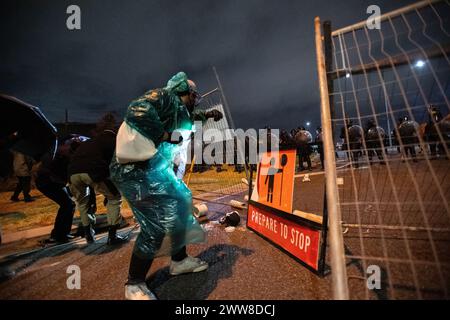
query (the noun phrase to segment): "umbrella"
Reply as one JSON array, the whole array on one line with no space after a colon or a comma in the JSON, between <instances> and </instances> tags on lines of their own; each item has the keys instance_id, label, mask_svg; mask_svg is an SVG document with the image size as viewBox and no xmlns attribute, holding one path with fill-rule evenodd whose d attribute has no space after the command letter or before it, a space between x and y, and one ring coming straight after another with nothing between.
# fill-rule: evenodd
<instances>
[{"instance_id":1,"label":"umbrella","mask_svg":"<svg viewBox=\"0 0 450 320\"><path fill-rule=\"evenodd\" d=\"M36 107L28 104L16 98L2 94L0 94L0 138L5 138L15 134L10 148L30 156L39 161L42 155L48 152L54 153L57 145L57 130L46 118L40 110Z\"/></svg>"}]
</instances>

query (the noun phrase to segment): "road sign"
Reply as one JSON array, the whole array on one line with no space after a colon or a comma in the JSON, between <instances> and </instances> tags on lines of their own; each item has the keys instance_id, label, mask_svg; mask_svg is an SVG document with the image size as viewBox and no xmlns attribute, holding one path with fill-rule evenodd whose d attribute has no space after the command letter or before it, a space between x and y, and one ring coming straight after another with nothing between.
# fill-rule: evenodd
<instances>
[{"instance_id":1,"label":"road sign","mask_svg":"<svg viewBox=\"0 0 450 320\"><path fill-rule=\"evenodd\" d=\"M276 209L289 213L292 213L295 168L296 156L295 150L280 151L275 152L267 152L263 154L260 164L259 163L255 187L252 194L251 200L270 207Z\"/></svg>"},{"instance_id":2,"label":"road sign","mask_svg":"<svg viewBox=\"0 0 450 320\"><path fill-rule=\"evenodd\" d=\"M273 242L315 270L319 270L319 264L321 237L321 228L313 228L309 226L297 223L270 212L260 207L253 205L249 205L248 227L249 227Z\"/></svg>"},{"instance_id":3,"label":"road sign","mask_svg":"<svg viewBox=\"0 0 450 320\"><path fill-rule=\"evenodd\" d=\"M310 184L303 185L296 179L295 170L297 166L296 159L296 150L280 150L276 152L267 152L263 154L257 169L255 184L251 191L247 215L247 227L288 253L305 266L317 274L323 275L324 271L327 225L326 205L323 206L323 216L318 214L319 208L314 214L300 210L307 190L301 188L311 188ZM308 192L316 192L314 188ZM293 189L296 181L295 194ZM303 193L303 197L299 196Z\"/></svg>"}]
</instances>

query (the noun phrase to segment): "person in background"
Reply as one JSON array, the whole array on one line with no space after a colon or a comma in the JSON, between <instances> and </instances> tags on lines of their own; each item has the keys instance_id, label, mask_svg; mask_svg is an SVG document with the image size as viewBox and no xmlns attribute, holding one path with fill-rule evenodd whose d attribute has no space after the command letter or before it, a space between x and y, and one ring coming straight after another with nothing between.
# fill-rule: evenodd
<instances>
[{"instance_id":1,"label":"person in background","mask_svg":"<svg viewBox=\"0 0 450 320\"><path fill-rule=\"evenodd\" d=\"M372 159L375 154L377 155L380 164L384 165L385 164L383 156L382 149L384 146L383 139L384 141L384 135L379 130L374 119L368 119L365 130L365 138L369 163L372 164Z\"/></svg>"},{"instance_id":2,"label":"person in background","mask_svg":"<svg viewBox=\"0 0 450 320\"><path fill-rule=\"evenodd\" d=\"M425 129L425 137L429 144L430 154L432 159L436 158L439 154L441 155L445 155L445 151L443 143L441 143L439 133L439 123L443 118L443 117L438 107L431 104L428 109L428 122ZM441 134L443 137L444 135L442 132Z\"/></svg>"},{"instance_id":3,"label":"person in background","mask_svg":"<svg viewBox=\"0 0 450 320\"><path fill-rule=\"evenodd\" d=\"M109 114L101 121L105 123L97 136L80 144L78 148L71 158L68 168L68 172L70 184L70 190L75 198L84 230L86 239L89 244L95 242L95 234L93 226L95 222L92 216L88 215L92 203L90 200L92 197L89 190L103 194L106 199L107 216L109 225L109 230L107 243L111 245L125 242L128 238L116 234L122 220L120 209L122 201L120 193L110 179L109 165L111 161L115 148L117 131L115 120Z\"/></svg>"},{"instance_id":4,"label":"person in background","mask_svg":"<svg viewBox=\"0 0 450 320\"><path fill-rule=\"evenodd\" d=\"M295 145L293 138L289 132L287 130L283 129L280 132L280 146L285 147L291 147Z\"/></svg>"},{"instance_id":5,"label":"person in background","mask_svg":"<svg viewBox=\"0 0 450 320\"><path fill-rule=\"evenodd\" d=\"M74 138L60 141L57 149L55 155L48 153L43 156L37 172L35 181L37 189L44 195L58 204L59 208L56 217L53 230L51 231L50 238L45 241L47 243L63 243L75 238L70 234L72 225L73 217L75 210L75 204L72 200L67 185L68 181L67 170L71 156L80 144Z\"/></svg>"},{"instance_id":6,"label":"person in background","mask_svg":"<svg viewBox=\"0 0 450 320\"><path fill-rule=\"evenodd\" d=\"M323 140L322 128L317 126L316 132L315 142L318 148L318 152L320 157L321 165L321 169L324 170L324 157Z\"/></svg>"},{"instance_id":7,"label":"person in background","mask_svg":"<svg viewBox=\"0 0 450 320\"><path fill-rule=\"evenodd\" d=\"M352 153L350 149L350 145L348 135L348 129L353 125L353 121L351 119L347 119L345 120L345 124L341 129L340 135L339 137L344 140L343 141L342 150L346 151L347 157L350 161L352 158Z\"/></svg>"},{"instance_id":8,"label":"person in background","mask_svg":"<svg viewBox=\"0 0 450 320\"><path fill-rule=\"evenodd\" d=\"M25 202L31 202L35 200L30 196L31 184L31 172L34 161L31 157L17 151L13 151L13 165L14 173L18 180L16 187L13 194L9 200L16 202L21 200L18 198L21 192L23 193Z\"/></svg>"},{"instance_id":9,"label":"person in background","mask_svg":"<svg viewBox=\"0 0 450 320\"><path fill-rule=\"evenodd\" d=\"M345 126L341 128L340 138L344 140L343 150L346 150L348 159L353 163L355 168L359 168L359 159L362 155L362 146L363 132L361 127L354 125L352 119L346 119Z\"/></svg>"},{"instance_id":10,"label":"person in background","mask_svg":"<svg viewBox=\"0 0 450 320\"><path fill-rule=\"evenodd\" d=\"M395 127L393 129L391 134L394 139L394 142L396 145L397 152L400 154L402 153L401 146L401 139L398 130L398 128L403 121L403 117L399 117L397 120Z\"/></svg>"},{"instance_id":11,"label":"person in background","mask_svg":"<svg viewBox=\"0 0 450 320\"><path fill-rule=\"evenodd\" d=\"M402 152L402 161L405 162L406 158L407 160L410 155L413 161L413 162L417 162L417 157L416 153L415 148L417 141L416 131L413 126L408 116L404 116L397 126L398 141L399 140Z\"/></svg>"},{"instance_id":12,"label":"person in background","mask_svg":"<svg viewBox=\"0 0 450 320\"><path fill-rule=\"evenodd\" d=\"M307 141L297 141L297 151L299 155L299 171L301 171L305 170L304 163L305 162L306 162L308 167L306 168L310 171L312 171L312 165L310 156L312 152L312 149L310 145ZM300 126L297 130L297 134L302 131L306 131L306 128Z\"/></svg>"}]
</instances>

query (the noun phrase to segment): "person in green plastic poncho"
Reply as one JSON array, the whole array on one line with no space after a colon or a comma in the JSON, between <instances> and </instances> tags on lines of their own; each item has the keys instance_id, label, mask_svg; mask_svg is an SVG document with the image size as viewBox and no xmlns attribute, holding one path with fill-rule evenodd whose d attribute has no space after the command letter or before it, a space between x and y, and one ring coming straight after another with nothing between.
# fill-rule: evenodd
<instances>
[{"instance_id":1,"label":"person in green plastic poncho","mask_svg":"<svg viewBox=\"0 0 450 320\"><path fill-rule=\"evenodd\" d=\"M171 134L178 130L190 130L194 120L206 121L209 117L217 121L222 118L222 114L216 110L205 112L194 112L194 108L198 104L200 96L197 91L195 83L188 79L184 72L180 72L169 80L166 87L148 91L141 97L131 102L117 136L116 153L110 166L111 178L129 204L141 228L133 249L125 291L126 299L152 300L157 298L146 286L145 279L155 256L171 255L170 274L175 275L191 272L199 272L208 269L208 263L187 255L186 244L205 242L205 233L192 214L192 196L190 191L181 179L177 178L173 170L174 155L181 140L180 135Z\"/></svg>"}]
</instances>

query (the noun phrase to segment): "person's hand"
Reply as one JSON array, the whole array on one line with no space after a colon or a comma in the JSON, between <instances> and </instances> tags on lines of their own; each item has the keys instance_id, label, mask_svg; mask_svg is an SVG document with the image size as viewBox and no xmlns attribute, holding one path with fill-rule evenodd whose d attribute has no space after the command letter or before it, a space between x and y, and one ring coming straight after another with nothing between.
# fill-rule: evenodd
<instances>
[{"instance_id":1,"label":"person's hand","mask_svg":"<svg viewBox=\"0 0 450 320\"><path fill-rule=\"evenodd\" d=\"M213 118L215 122L219 121L223 118L223 114L220 111L216 110L212 110L210 111L209 111L204 115L208 118Z\"/></svg>"}]
</instances>

